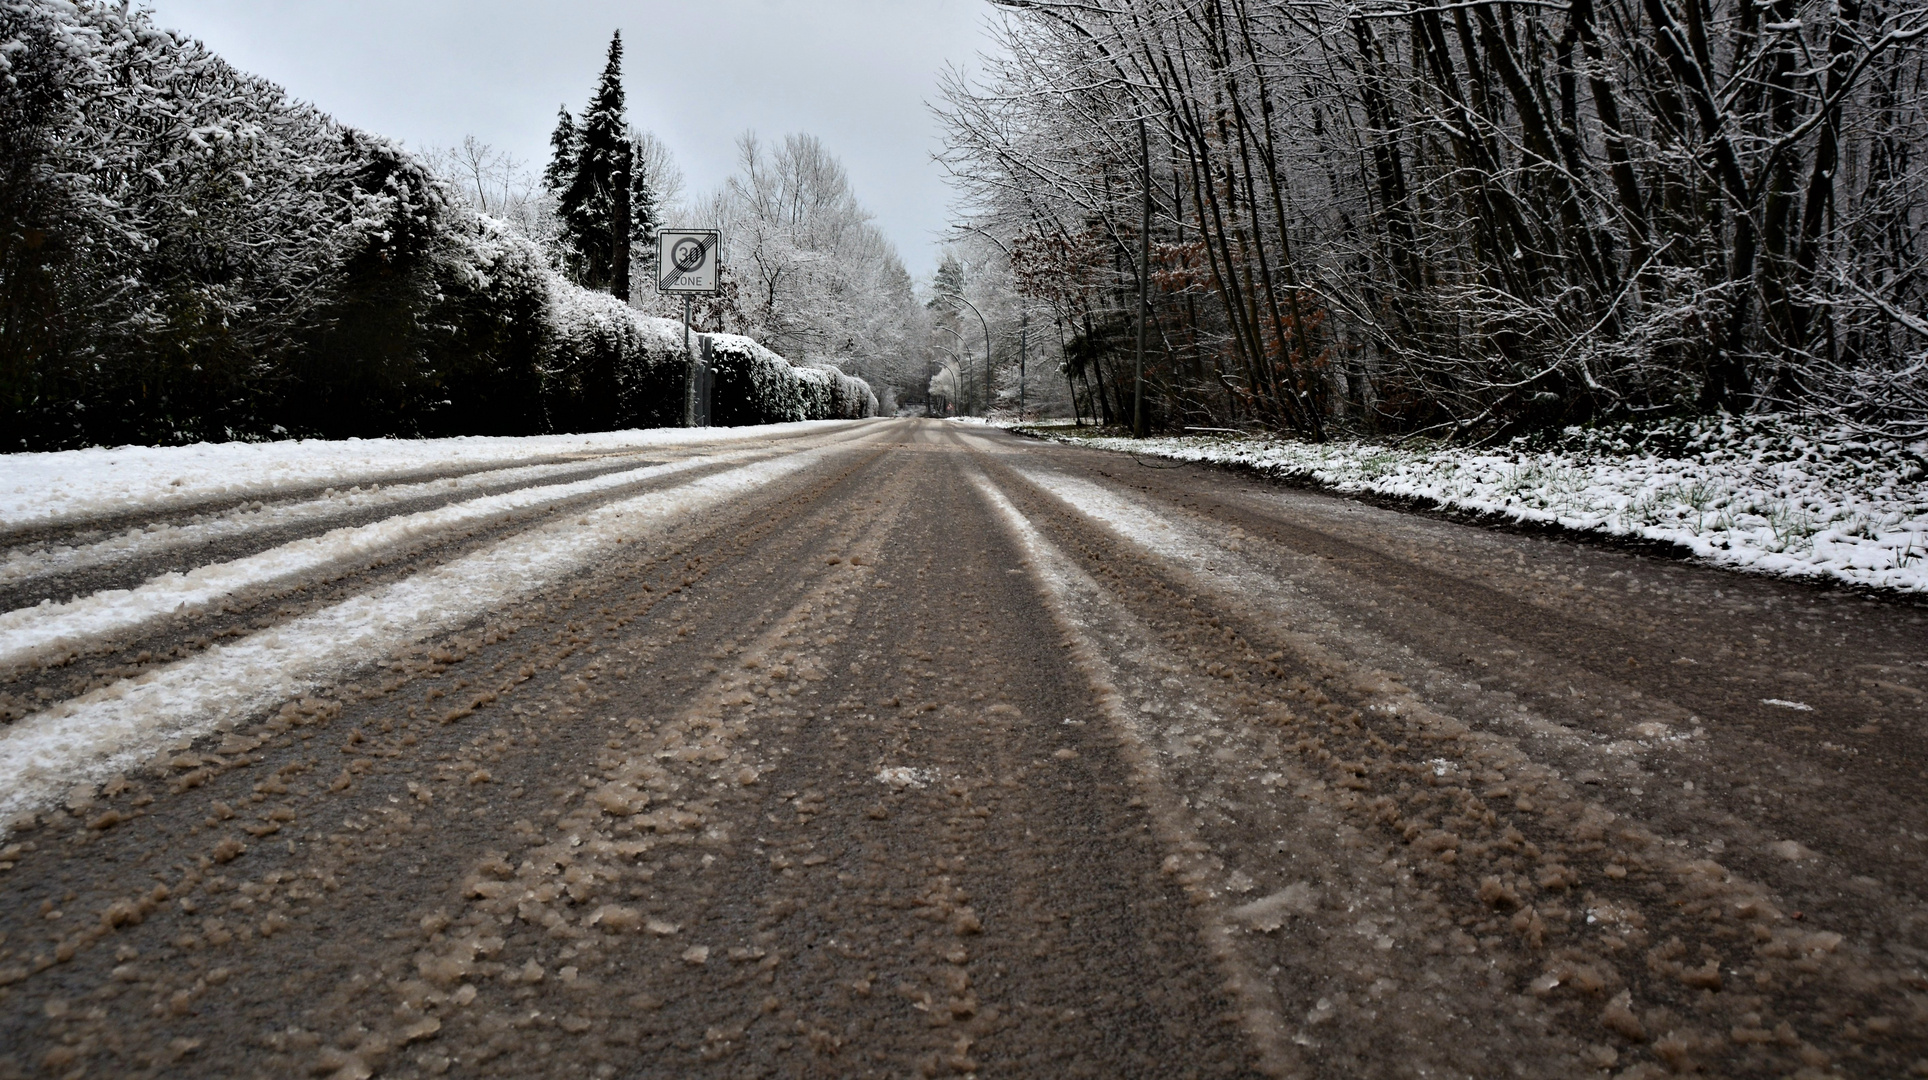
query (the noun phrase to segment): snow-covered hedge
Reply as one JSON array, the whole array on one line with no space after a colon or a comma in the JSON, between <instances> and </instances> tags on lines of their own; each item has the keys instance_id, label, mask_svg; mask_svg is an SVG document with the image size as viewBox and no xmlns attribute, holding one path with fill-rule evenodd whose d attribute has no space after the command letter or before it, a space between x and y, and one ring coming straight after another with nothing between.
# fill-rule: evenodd
<instances>
[{"instance_id":1,"label":"snow-covered hedge","mask_svg":"<svg viewBox=\"0 0 1928 1080\"><path fill-rule=\"evenodd\" d=\"M798 367L748 337L730 334L705 335L715 375L712 423L721 426L787 422L814 419L860 418L876 415L876 399L868 384L829 366Z\"/></svg>"},{"instance_id":2,"label":"snow-covered hedge","mask_svg":"<svg viewBox=\"0 0 1928 1080\"><path fill-rule=\"evenodd\" d=\"M684 383L687 372L681 323L641 316L613 296L580 288L553 276L548 314L549 343L542 364L543 397L551 431L596 431L635 427L677 426L683 422Z\"/></svg>"},{"instance_id":3,"label":"snow-covered hedge","mask_svg":"<svg viewBox=\"0 0 1928 1080\"><path fill-rule=\"evenodd\" d=\"M95 0L0 0L0 336L0 451L287 437L516 435L681 423L683 402L681 331L559 278L540 246L468 208L416 157L391 141L340 124L266 81L237 71L196 41L158 29L142 11ZM852 414L861 393L835 377L801 373L772 354L759 353L740 409L718 392L726 414L787 419Z\"/></svg>"},{"instance_id":4,"label":"snow-covered hedge","mask_svg":"<svg viewBox=\"0 0 1928 1080\"><path fill-rule=\"evenodd\" d=\"M825 371L830 377L829 416L837 418L858 418L879 415L880 408L877 396L866 380L848 375L834 362L818 362L810 366Z\"/></svg>"}]
</instances>

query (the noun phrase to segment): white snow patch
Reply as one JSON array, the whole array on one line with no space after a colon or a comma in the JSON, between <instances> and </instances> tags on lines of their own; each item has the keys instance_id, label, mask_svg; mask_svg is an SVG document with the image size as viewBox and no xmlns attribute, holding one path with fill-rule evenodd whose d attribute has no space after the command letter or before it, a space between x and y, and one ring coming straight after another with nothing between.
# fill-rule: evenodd
<instances>
[{"instance_id":1,"label":"white snow patch","mask_svg":"<svg viewBox=\"0 0 1928 1080\"><path fill-rule=\"evenodd\" d=\"M1309 883L1299 882L1259 899L1232 909L1228 912L1230 918L1252 930L1267 933L1275 932L1283 926L1288 919L1296 915L1310 915L1316 910L1316 898Z\"/></svg>"},{"instance_id":2,"label":"white snow patch","mask_svg":"<svg viewBox=\"0 0 1928 1080\"><path fill-rule=\"evenodd\" d=\"M1812 706L1805 703L1781 699L1761 699L1761 704L1771 706L1806 712L1814 711Z\"/></svg>"},{"instance_id":3,"label":"white snow patch","mask_svg":"<svg viewBox=\"0 0 1928 1080\"><path fill-rule=\"evenodd\" d=\"M526 464L532 457L604 454L645 448L723 443L864 422L838 420L727 428L669 428L529 437L467 437L416 440L396 439L301 440L263 443L206 443L175 447L124 447L0 455L0 531L86 520L138 510L189 506L225 498L257 498L324 485L346 486L431 471Z\"/></svg>"},{"instance_id":4,"label":"white snow patch","mask_svg":"<svg viewBox=\"0 0 1928 1080\"><path fill-rule=\"evenodd\" d=\"M697 511L723 503L800 470L837 449L826 446L736 468L674 488L624 499L511 537L430 570L131 679L121 681L19 720L0 734L0 818L40 807L79 782L124 771L170 743L227 727L274 704L322 686L342 672L533 594L616 550L616 544L646 538Z\"/></svg>"},{"instance_id":5,"label":"white snow patch","mask_svg":"<svg viewBox=\"0 0 1928 1080\"><path fill-rule=\"evenodd\" d=\"M933 778L929 771L903 766L894 766L881 769L874 778L878 782L883 783L898 789L926 787Z\"/></svg>"},{"instance_id":6,"label":"white snow patch","mask_svg":"<svg viewBox=\"0 0 1928 1080\"><path fill-rule=\"evenodd\" d=\"M1188 461L1247 466L1264 473L1306 480L1340 493L1367 493L1433 502L1437 505L1570 529L1668 542L1715 563L1775 575L1825 577L1864 586L1907 592L1928 591L1928 473L1921 448L1874 442L1853 433L1785 419L1729 419L1689 431L1691 448L1670 456L1586 443L1578 428L1568 432L1580 449L1444 448L1338 439L1320 445L1273 437L1190 436L1141 439L1081 437L1050 428L1028 429L1038 436L1075 445Z\"/></svg>"},{"instance_id":7,"label":"white snow patch","mask_svg":"<svg viewBox=\"0 0 1928 1080\"><path fill-rule=\"evenodd\" d=\"M158 576L133 589L105 590L63 603L47 603L0 614L0 670L105 638L123 635L162 618L199 610L247 592L275 591L317 574L410 546L458 528L480 526L515 513L538 510L558 502L696 468L718 459L708 457L619 471L576 482L525 488L293 541L241 559Z\"/></svg>"},{"instance_id":8,"label":"white snow patch","mask_svg":"<svg viewBox=\"0 0 1928 1080\"><path fill-rule=\"evenodd\" d=\"M1770 852L1787 861L1796 862L1816 858L1816 852L1795 840L1787 839L1771 843L1767 847Z\"/></svg>"}]
</instances>

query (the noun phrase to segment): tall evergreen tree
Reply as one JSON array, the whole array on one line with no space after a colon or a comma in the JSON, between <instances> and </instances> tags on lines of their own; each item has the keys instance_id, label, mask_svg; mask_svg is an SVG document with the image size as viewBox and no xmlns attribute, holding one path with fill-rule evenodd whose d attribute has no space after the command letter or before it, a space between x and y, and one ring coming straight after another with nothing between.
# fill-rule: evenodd
<instances>
[{"instance_id":1,"label":"tall evergreen tree","mask_svg":"<svg viewBox=\"0 0 1928 1080\"><path fill-rule=\"evenodd\" d=\"M608 290L620 298L628 299L630 255L638 224L632 211L635 181L634 150L628 135L621 75L622 45L619 30L612 38L604 71L579 124L564 108L552 139L553 156L544 181L558 199L557 212L561 222L560 255L565 273L586 287Z\"/></svg>"},{"instance_id":2,"label":"tall evergreen tree","mask_svg":"<svg viewBox=\"0 0 1928 1080\"><path fill-rule=\"evenodd\" d=\"M574 120L566 106L559 106L558 124L551 138L552 155L543 175L544 185L553 192L560 192L569 186L573 178L579 153L579 138Z\"/></svg>"},{"instance_id":3,"label":"tall evergreen tree","mask_svg":"<svg viewBox=\"0 0 1928 1080\"><path fill-rule=\"evenodd\" d=\"M959 306L954 298L962 295L965 285L965 269L954 253L946 250L933 279L932 297L927 306L933 310L946 311L954 310Z\"/></svg>"}]
</instances>

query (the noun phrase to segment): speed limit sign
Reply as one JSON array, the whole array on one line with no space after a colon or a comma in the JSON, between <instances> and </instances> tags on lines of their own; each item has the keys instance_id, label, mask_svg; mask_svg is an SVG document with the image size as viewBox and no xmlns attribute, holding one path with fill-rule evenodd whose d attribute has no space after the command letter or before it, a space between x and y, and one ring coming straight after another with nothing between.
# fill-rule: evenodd
<instances>
[{"instance_id":1,"label":"speed limit sign","mask_svg":"<svg viewBox=\"0 0 1928 1080\"><path fill-rule=\"evenodd\" d=\"M659 231L658 265L660 269L659 290L669 293L713 293L718 289L719 232L715 230L666 230Z\"/></svg>"}]
</instances>

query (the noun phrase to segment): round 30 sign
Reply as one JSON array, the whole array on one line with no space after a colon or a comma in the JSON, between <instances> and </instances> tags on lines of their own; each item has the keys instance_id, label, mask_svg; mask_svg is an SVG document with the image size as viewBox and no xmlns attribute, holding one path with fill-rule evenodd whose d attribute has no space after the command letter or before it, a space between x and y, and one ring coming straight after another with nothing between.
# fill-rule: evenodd
<instances>
[{"instance_id":1,"label":"round 30 sign","mask_svg":"<svg viewBox=\"0 0 1928 1080\"><path fill-rule=\"evenodd\" d=\"M659 281L659 290L669 293L711 293L717 291L719 233L714 230L665 230L658 231L659 265L662 275Z\"/></svg>"}]
</instances>

